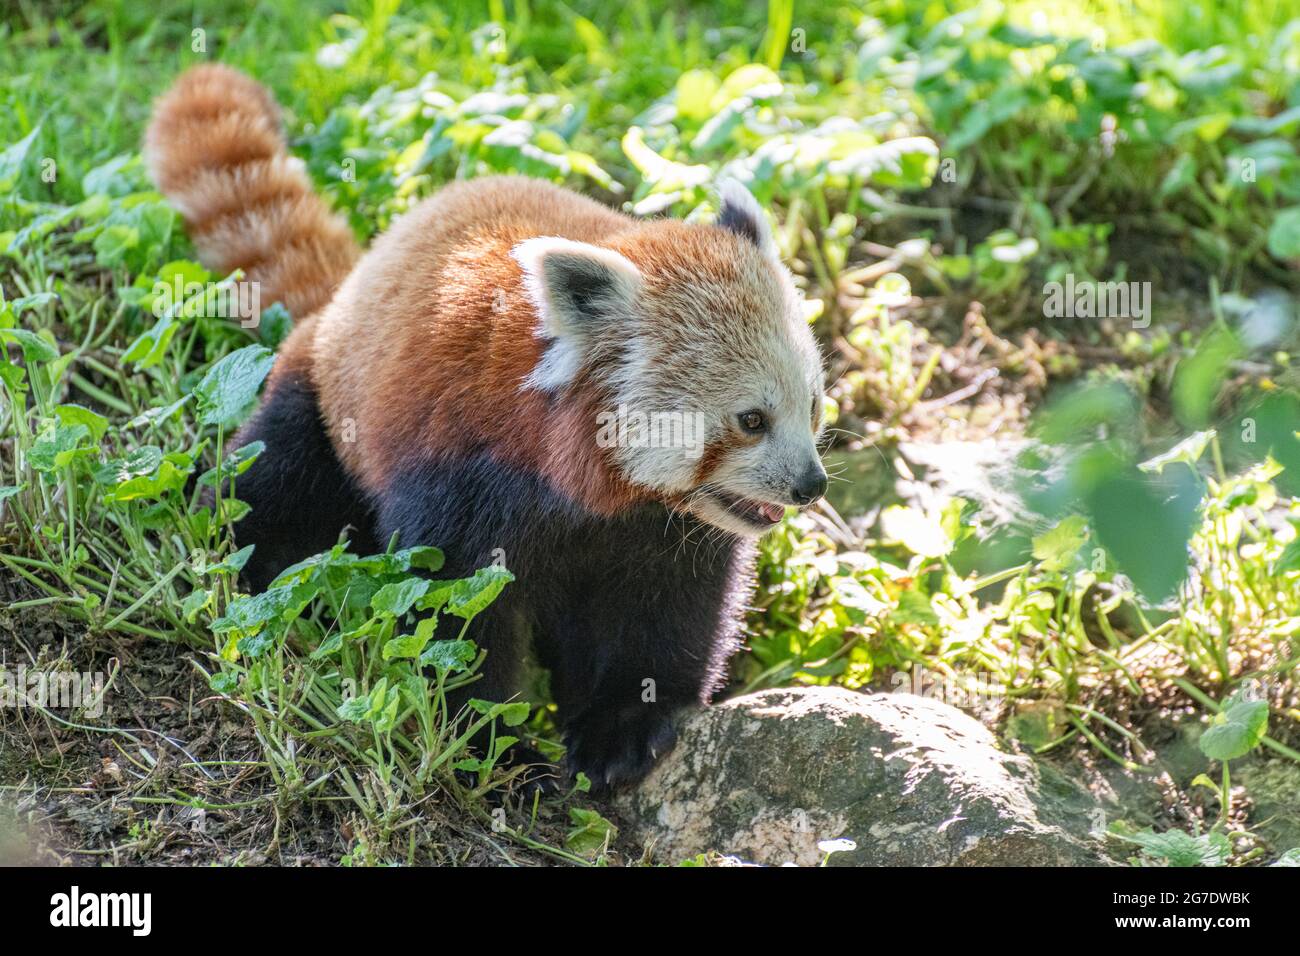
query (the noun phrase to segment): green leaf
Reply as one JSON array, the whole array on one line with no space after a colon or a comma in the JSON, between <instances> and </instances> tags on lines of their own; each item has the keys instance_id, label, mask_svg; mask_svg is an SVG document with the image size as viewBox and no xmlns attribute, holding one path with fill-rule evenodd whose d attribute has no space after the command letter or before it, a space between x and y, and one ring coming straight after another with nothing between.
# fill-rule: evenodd
<instances>
[{"instance_id":1,"label":"green leaf","mask_svg":"<svg viewBox=\"0 0 1300 956\"><path fill-rule=\"evenodd\" d=\"M1032 552L1033 557L1041 562L1043 570L1051 572L1060 572L1069 568L1088 539L1086 519L1079 515L1071 515L1062 521L1053 529L1033 539Z\"/></svg>"},{"instance_id":2,"label":"green leaf","mask_svg":"<svg viewBox=\"0 0 1300 956\"><path fill-rule=\"evenodd\" d=\"M185 404L189 401L192 396L188 394L178 400L166 406L158 406L147 410L129 421L126 427L132 428L155 425L174 417Z\"/></svg>"},{"instance_id":3,"label":"green leaf","mask_svg":"<svg viewBox=\"0 0 1300 956\"><path fill-rule=\"evenodd\" d=\"M105 503L119 503L139 499L156 500L170 493L183 489L193 468L193 464L189 457L181 453L168 453L161 458L155 472L130 478L107 491L104 496Z\"/></svg>"},{"instance_id":4,"label":"green leaf","mask_svg":"<svg viewBox=\"0 0 1300 956\"><path fill-rule=\"evenodd\" d=\"M1283 853L1278 859L1269 866L1273 867L1300 867L1300 848L1292 848Z\"/></svg>"},{"instance_id":5,"label":"green leaf","mask_svg":"<svg viewBox=\"0 0 1300 956\"><path fill-rule=\"evenodd\" d=\"M98 264L105 269L122 266L137 274L146 273L156 267L169 242L178 215L165 201L148 193L138 193L110 202L110 211L104 220L88 226L74 235L75 241L88 241L92 239Z\"/></svg>"},{"instance_id":6,"label":"green leaf","mask_svg":"<svg viewBox=\"0 0 1300 956\"><path fill-rule=\"evenodd\" d=\"M1251 462L1262 462L1269 456L1285 469L1275 480L1278 491L1292 497L1300 497L1300 438L1297 434L1297 425L1300 421L1300 395L1289 389L1276 389L1233 416L1241 422L1250 421L1257 434L1253 435L1254 441L1246 442L1237 428L1224 433L1232 441L1235 452Z\"/></svg>"},{"instance_id":7,"label":"green leaf","mask_svg":"<svg viewBox=\"0 0 1300 956\"><path fill-rule=\"evenodd\" d=\"M1049 404L1040 414L1034 423L1034 432L1043 442L1053 445L1081 443L1092 441L1103 428L1107 434L1121 433L1126 423L1131 423L1139 417L1140 406L1133 391L1117 381L1109 381L1104 384L1074 388Z\"/></svg>"},{"instance_id":8,"label":"green leaf","mask_svg":"<svg viewBox=\"0 0 1300 956\"><path fill-rule=\"evenodd\" d=\"M387 678L380 678L368 695L358 696L344 701L335 711L341 719L356 723L372 723L381 733L391 730L395 723L400 701L400 689L397 685L390 686Z\"/></svg>"},{"instance_id":9,"label":"green leaf","mask_svg":"<svg viewBox=\"0 0 1300 956\"><path fill-rule=\"evenodd\" d=\"M945 149L949 155L958 155L985 136L990 130L1010 119L1027 106L1029 102L1028 94L1020 89L1003 88L971 104L971 108L965 111L954 132L947 137Z\"/></svg>"},{"instance_id":10,"label":"green leaf","mask_svg":"<svg viewBox=\"0 0 1300 956\"><path fill-rule=\"evenodd\" d=\"M369 696L351 698L343 701L336 710L337 717L350 722L359 723L365 719L370 709Z\"/></svg>"},{"instance_id":11,"label":"green leaf","mask_svg":"<svg viewBox=\"0 0 1300 956\"><path fill-rule=\"evenodd\" d=\"M238 687L238 677L234 674L226 672L216 672L209 676L209 685L212 690L217 693L229 696L235 693Z\"/></svg>"},{"instance_id":12,"label":"green leaf","mask_svg":"<svg viewBox=\"0 0 1300 956\"><path fill-rule=\"evenodd\" d=\"M80 424L69 426L51 422L42 430L28 453L28 462L36 471L51 472L66 466L80 454L87 454L93 450L82 445L83 440L89 439L89 428Z\"/></svg>"},{"instance_id":13,"label":"green leaf","mask_svg":"<svg viewBox=\"0 0 1300 956\"><path fill-rule=\"evenodd\" d=\"M721 84L711 72L702 69L688 70L679 76L675 88L675 100L679 116L695 121L702 121L711 114L711 100L717 93Z\"/></svg>"},{"instance_id":14,"label":"green leaf","mask_svg":"<svg viewBox=\"0 0 1300 956\"><path fill-rule=\"evenodd\" d=\"M1285 573L1300 570L1300 535L1285 547L1274 564L1273 572L1276 576Z\"/></svg>"},{"instance_id":15,"label":"green leaf","mask_svg":"<svg viewBox=\"0 0 1300 956\"><path fill-rule=\"evenodd\" d=\"M939 622L938 616L934 610L929 597L916 590L906 590L899 595L897 611L892 615L892 620L901 623L910 623L926 626L937 626Z\"/></svg>"},{"instance_id":16,"label":"green leaf","mask_svg":"<svg viewBox=\"0 0 1300 956\"><path fill-rule=\"evenodd\" d=\"M376 613L397 616L403 615L414 605L417 600L425 595L433 584L429 579L412 577L401 581L385 585L376 592L371 601L371 607Z\"/></svg>"},{"instance_id":17,"label":"green leaf","mask_svg":"<svg viewBox=\"0 0 1300 956\"><path fill-rule=\"evenodd\" d=\"M0 382L10 394L19 404L25 406L24 397L28 391L28 387L26 383L27 372L23 367L8 363L3 348L0 348Z\"/></svg>"},{"instance_id":18,"label":"green leaf","mask_svg":"<svg viewBox=\"0 0 1300 956\"><path fill-rule=\"evenodd\" d=\"M1188 543L1200 519L1200 507L1204 492L1204 482L1198 474L1188 469L1172 469L1160 474L1143 473L1132 466L1124 466L1100 474L1084 494L1089 523L1098 542L1114 559L1119 568L1145 596L1160 601L1175 593L1188 576Z\"/></svg>"},{"instance_id":19,"label":"green leaf","mask_svg":"<svg viewBox=\"0 0 1300 956\"><path fill-rule=\"evenodd\" d=\"M343 644L343 635L335 631L322 641L319 646L312 651L310 657L314 660L318 660L340 651Z\"/></svg>"},{"instance_id":20,"label":"green leaf","mask_svg":"<svg viewBox=\"0 0 1300 956\"><path fill-rule=\"evenodd\" d=\"M413 546L394 553L392 557L403 563L402 570L414 568L435 572L441 569L444 563L444 553L439 549L432 546Z\"/></svg>"},{"instance_id":21,"label":"green leaf","mask_svg":"<svg viewBox=\"0 0 1300 956\"><path fill-rule=\"evenodd\" d=\"M127 153L118 156L88 171L82 178L82 187L83 195L88 198L98 195L120 198L136 191L139 177L130 174L139 170L141 166L139 154Z\"/></svg>"},{"instance_id":22,"label":"green leaf","mask_svg":"<svg viewBox=\"0 0 1300 956\"><path fill-rule=\"evenodd\" d=\"M719 110L739 97L748 95L758 98L769 98L781 92L782 82L779 77L771 68L759 63L749 63L739 67L727 75L721 86L712 98L711 106L714 111Z\"/></svg>"},{"instance_id":23,"label":"green leaf","mask_svg":"<svg viewBox=\"0 0 1300 956\"><path fill-rule=\"evenodd\" d=\"M213 597L213 592L205 589L196 589L186 596L181 603L181 611L186 622L193 623L198 613L210 604Z\"/></svg>"},{"instance_id":24,"label":"green leaf","mask_svg":"<svg viewBox=\"0 0 1300 956\"><path fill-rule=\"evenodd\" d=\"M471 619L491 603L514 577L507 569L498 565L493 565L479 569L469 578L456 581L451 590L446 607L447 612L467 620Z\"/></svg>"},{"instance_id":25,"label":"green leaf","mask_svg":"<svg viewBox=\"0 0 1300 956\"><path fill-rule=\"evenodd\" d=\"M518 737L507 735L501 735L494 739L491 759L491 763L495 765L501 758L507 749L520 741Z\"/></svg>"},{"instance_id":26,"label":"green leaf","mask_svg":"<svg viewBox=\"0 0 1300 956\"><path fill-rule=\"evenodd\" d=\"M572 826L566 835L565 841L567 848L576 853L591 857L600 852L617 833L617 827L594 810L572 807L569 811Z\"/></svg>"},{"instance_id":27,"label":"green leaf","mask_svg":"<svg viewBox=\"0 0 1300 956\"><path fill-rule=\"evenodd\" d=\"M238 573L244 567L254 551L255 545L250 544L229 555L221 561L206 568L204 573L208 575L220 573L233 575Z\"/></svg>"},{"instance_id":28,"label":"green leaf","mask_svg":"<svg viewBox=\"0 0 1300 956\"><path fill-rule=\"evenodd\" d=\"M391 639L385 644L382 650L382 656L384 660L401 659L418 659L424 643L417 635L406 635Z\"/></svg>"},{"instance_id":29,"label":"green leaf","mask_svg":"<svg viewBox=\"0 0 1300 956\"><path fill-rule=\"evenodd\" d=\"M842 158L831 160L828 169L837 175L849 175L872 180L881 187L902 190L912 190L928 187L938 167L940 158L938 145L930 138L917 136L897 138L857 149ZM1023 248L1029 250L1027 243Z\"/></svg>"},{"instance_id":30,"label":"green leaf","mask_svg":"<svg viewBox=\"0 0 1300 956\"><path fill-rule=\"evenodd\" d=\"M285 632L284 626L278 623L273 626L264 628L237 639L235 645L238 652L245 657L254 660L262 656L272 649Z\"/></svg>"},{"instance_id":31,"label":"green leaf","mask_svg":"<svg viewBox=\"0 0 1300 956\"><path fill-rule=\"evenodd\" d=\"M645 181L654 185L659 192L668 192L702 185L710 181L713 173L707 165L689 165L668 160L661 156L645 143L643 130L637 126L632 126L625 133L621 144L624 152L640 173Z\"/></svg>"},{"instance_id":32,"label":"green leaf","mask_svg":"<svg viewBox=\"0 0 1300 956\"><path fill-rule=\"evenodd\" d=\"M1180 362L1176 368L1172 389L1173 404L1180 420L1190 427L1202 428L1209 422L1213 408L1232 362L1241 354L1241 347L1235 334L1223 327L1216 327L1201 340L1192 354Z\"/></svg>"},{"instance_id":33,"label":"green leaf","mask_svg":"<svg viewBox=\"0 0 1300 956\"><path fill-rule=\"evenodd\" d=\"M503 704L498 716L504 726L513 727L523 724L528 718L531 711L531 703L524 701Z\"/></svg>"},{"instance_id":34,"label":"green leaf","mask_svg":"<svg viewBox=\"0 0 1300 956\"><path fill-rule=\"evenodd\" d=\"M15 341L21 346L25 362L29 365L38 362L50 362L56 360L60 354L57 346L35 332L19 328L0 329L0 341Z\"/></svg>"},{"instance_id":35,"label":"green leaf","mask_svg":"<svg viewBox=\"0 0 1300 956\"><path fill-rule=\"evenodd\" d=\"M287 337L293 328L293 321L287 309L282 303L276 302L261 310L258 328L258 335L262 344L275 350Z\"/></svg>"},{"instance_id":36,"label":"green leaf","mask_svg":"<svg viewBox=\"0 0 1300 956\"><path fill-rule=\"evenodd\" d=\"M315 580L273 587L257 595L240 597L231 602L224 615L212 623L211 630L218 634L232 632L243 635L254 635L269 624L289 621L297 617L306 606L321 590L322 584Z\"/></svg>"},{"instance_id":37,"label":"green leaf","mask_svg":"<svg viewBox=\"0 0 1300 956\"><path fill-rule=\"evenodd\" d=\"M1204 452L1216 435L1214 428L1197 432L1180 442L1164 453L1139 464L1139 469L1145 472L1161 473L1166 465L1173 463L1183 463L1194 469Z\"/></svg>"},{"instance_id":38,"label":"green leaf","mask_svg":"<svg viewBox=\"0 0 1300 956\"><path fill-rule=\"evenodd\" d=\"M918 508L899 505L892 505L883 511L880 520L884 540L900 543L914 554L924 557L933 558L948 554L954 545L938 518L930 515Z\"/></svg>"},{"instance_id":39,"label":"green leaf","mask_svg":"<svg viewBox=\"0 0 1300 956\"><path fill-rule=\"evenodd\" d=\"M399 636L388 641L383 648L382 655L385 660L400 658L419 659L421 655L433 634L436 626L436 617L430 616L420 621L417 625L414 634Z\"/></svg>"},{"instance_id":40,"label":"green leaf","mask_svg":"<svg viewBox=\"0 0 1300 956\"><path fill-rule=\"evenodd\" d=\"M138 446L124 457L111 460L95 466L92 472L94 479L101 484L116 486L124 483L132 478L155 473L163 459L163 451L155 446Z\"/></svg>"},{"instance_id":41,"label":"green leaf","mask_svg":"<svg viewBox=\"0 0 1300 956\"><path fill-rule=\"evenodd\" d=\"M106 226L95 238L92 244L95 251L97 264L103 268L110 269L125 264L128 254L140 245L140 233L138 229L129 225L119 223Z\"/></svg>"},{"instance_id":42,"label":"green leaf","mask_svg":"<svg viewBox=\"0 0 1300 956\"><path fill-rule=\"evenodd\" d=\"M59 296L55 292L45 291L17 298L11 301L10 305L15 316L20 316L23 312L58 300Z\"/></svg>"},{"instance_id":43,"label":"green leaf","mask_svg":"<svg viewBox=\"0 0 1300 956\"><path fill-rule=\"evenodd\" d=\"M1157 199L1165 199L1190 187L1195 183L1197 168L1196 157L1190 153L1181 153L1174 162L1163 180L1157 192Z\"/></svg>"},{"instance_id":44,"label":"green leaf","mask_svg":"<svg viewBox=\"0 0 1300 956\"><path fill-rule=\"evenodd\" d=\"M17 182L27 161L27 157L33 142L42 128L38 125L24 138L6 148L0 155L0 192L6 192L12 189Z\"/></svg>"},{"instance_id":45,"label":"green leaf","mask_svg":"<svg viewBox=\"0 0 1300 956\"><path fill-rule=\"evenodd\" d=\"M1275 216L1268 233L1267 246L1269 253L1279 259L1292 259L1300 257L1300 206L1293 206L1279 211Z\"/></svg>"},{"instance_id":46,"label":"green leaf","mask_svg":"<svg viewBox=\"0 0 1300 956\"><path fill-rule=\"evenodd\" d=\"M439 671L454 672L465 671L477 656L477 647L471 640L443 640L430 643L420 656L421 667L433 667Z\"/></svg>"},{"instance_id":47,"label":"green leaf","mask_svg":"<svg viewBox=\"0 0 1300 956\"><path fill-rule=\"evenodd\" d=\"M1172 830L1162 833L1156 833L1148 829L1127 838L1140 846L1147 855L1163 861L1172 867L1190 867L1203 866L1216 867L1225 865L1231 853L1231 845L1226 835L1217 831L1196 836L1182 831Z\"/></svg>"},{"instance_id":48,"label":"green leaf","mask_svg":"<svg viewBox=\"0 0 1300 956\"><path fill-rule=\"evenodd\" d=\"M1215 142L1227 131L1234 117L1229 112L1216 112L1190 118L1176 124L1168 132L1168 139L1173 141L1192 133L1203 142Z\"/></svg>"},{"instance_id":49,"label":"green leaf","mask_svg":"<svg viewBox=\"0 0 1300 956\"><path fill-rule=\"evenodd\" d=\"M92 442L97 444L102 438L108 428L109 422L107 418L79 405L71 404L55 406L55 413L63 424L70 426L79 424L86 426Z\"/></svg>"},{"instance_id":50,"label":"green leaf","mask_svg":"<svg viewBox=\"0 0 1300 956\"><path fill-rule=\"evenodd\" d=\"M244 474L253 464L265 449L265 443L259 440L243 445L231 452L224 460L220 469L214 468L210 469L199 478L198 484L202 487L216 487L218 474L224 479L229 479Z\"/></svg>"},{"instance_id":51,"label":"green leaf","mask_svg":"<svg viewBox=\"0 0 1300 956\"><path fill-rule=\"evenodd\" d=\"M128 348L122 357L122 361L133 363L137 370L148 368L158 364L164 356L168 347L178 328L177 324L171 314L165 314L157 320L149 330L141 334Z\"/></svg>"},{"instance_id":52,"label":"green leaf","mask_svg":"<svg viewBox=\"0 0 1300 956\"><path fill-rule=\"evenodd\" d=\"M1210 726L1202 735L1199 741L1200 750L1209 758L1222 761L1228 761L1245 755L1259 745L1267 730L1269 706L1265 700L1247 700L1235 694L1213 719Z\"/></svg>"},{"instance_id":53,"label":"green leaf","mask_svg":"<svg viewBox=\"0 0 1300 956\"><path fill-rule=\"evenodd\" d=\"M194 261L181 259L168 262L159 268L156 277L138 303L141 307L160 317L168 312L175 316L193 316L206 301L208 291L207 286L213 275L200 264Z\"/></svg>"},{"instance_id":54,"label":"green leaf","mask_svg":"<svg viewBox=\"0 0 1300 956\"><path fill-rule=\"evenodd\" d=\"M221 426L228 431L240 423L257 401L258 390L274 363L274 353L263 345L250 345L228 355L213 366L193 390L198 402L198 420L200 424Z\"/></svg>"}]
</instances>

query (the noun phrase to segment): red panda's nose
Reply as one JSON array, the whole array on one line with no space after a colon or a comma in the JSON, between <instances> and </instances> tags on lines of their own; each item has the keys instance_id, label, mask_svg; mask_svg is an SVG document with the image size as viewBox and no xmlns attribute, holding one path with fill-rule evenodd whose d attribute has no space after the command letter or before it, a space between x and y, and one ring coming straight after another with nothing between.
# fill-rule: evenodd
<instances>
[{"instance_id":1,"label":"red panda's nose","mask_svg":"<svg viewBox=\"0 0 1300 956\"><path fill-rule=\"evenodd\" d=\"M804 506L810 504L823 496L828 484L828 477L820 462L815 462L810 468L791 488L791 495L797 505Z\"/></svg>"}]
</instances>

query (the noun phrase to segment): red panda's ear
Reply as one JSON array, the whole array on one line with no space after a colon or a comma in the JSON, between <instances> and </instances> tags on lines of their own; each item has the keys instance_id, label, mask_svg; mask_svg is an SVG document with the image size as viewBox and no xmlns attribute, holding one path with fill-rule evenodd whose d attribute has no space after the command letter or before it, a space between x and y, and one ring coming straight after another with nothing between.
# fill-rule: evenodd
<instances>
[{"instance_id":1,"label":"red panda's ear","mask_svg":"<svg viewBox=\"0 0 1300 956\"><path fill-rule=\"evenodd\" d=\"M719 209L716 225L751 241L766 256L779 263L779 257L766 216L760 205L746 187L736 180L727 178L717 182Z\"/></svg>"},{"instance_id":2,"label":"red panda's ear","mask_svg":"<svg viewBox=\"0 0 1300 956\"><path fill-rule=\"evenodd\" d=\"M642 277L634 264L619 252L558 237L537 237L517 244L510 252L523 269L525 290L539 317L536 335L551 342L543 358L527 383L550 391L566 384L580 369L593 337L603 325L616 322L634 309Z\"/></svg>"}]
</instances>

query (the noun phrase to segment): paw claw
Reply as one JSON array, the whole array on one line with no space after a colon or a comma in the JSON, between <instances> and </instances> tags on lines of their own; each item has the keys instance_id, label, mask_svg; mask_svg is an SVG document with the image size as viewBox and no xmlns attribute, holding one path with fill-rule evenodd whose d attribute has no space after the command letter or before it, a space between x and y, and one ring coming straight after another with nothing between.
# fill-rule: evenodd
<instances>
[{"instance_id":1,"label":"paw claw","mask_svg":"<svg viewBox=\"0 0 1300 956\"><path fill-rule=\"evenodd\" d=\"M660 757L670 749L676 737L671 710L639 704L611 715L607 711L601 714L602 719L592 716L582 720L568 732L568 764L573 772L583 771L602 790L611 790L621 786L635 783L648 774Z\"/></svg>"}]
</instances>

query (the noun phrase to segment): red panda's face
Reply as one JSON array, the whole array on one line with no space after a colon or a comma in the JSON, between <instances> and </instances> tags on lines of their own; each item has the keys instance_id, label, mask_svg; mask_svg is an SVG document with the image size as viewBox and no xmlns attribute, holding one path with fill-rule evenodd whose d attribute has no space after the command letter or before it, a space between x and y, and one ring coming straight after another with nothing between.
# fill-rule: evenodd
<instances>
[{"instance_id":1,"label":"red panda's face","mask_svg":"<svg viewBox=\"0 0 1300 956\"><path fill-rule=\"evenodd\" d=\"M724 189L718 227L662 222L644 225L627 240L605 248L554 238L529 239L515 248L548 348L525 385L557 392L578 381L594 382L605 398L593 434L625 479L720 529L739 535L759 535L781 521L787 506L804 507L823 495L827 479L816 449L821 422L822 370L819 351L802 313L790 276L778 259L763 214L743 186Z\"/></svg>"}]
</instances>

